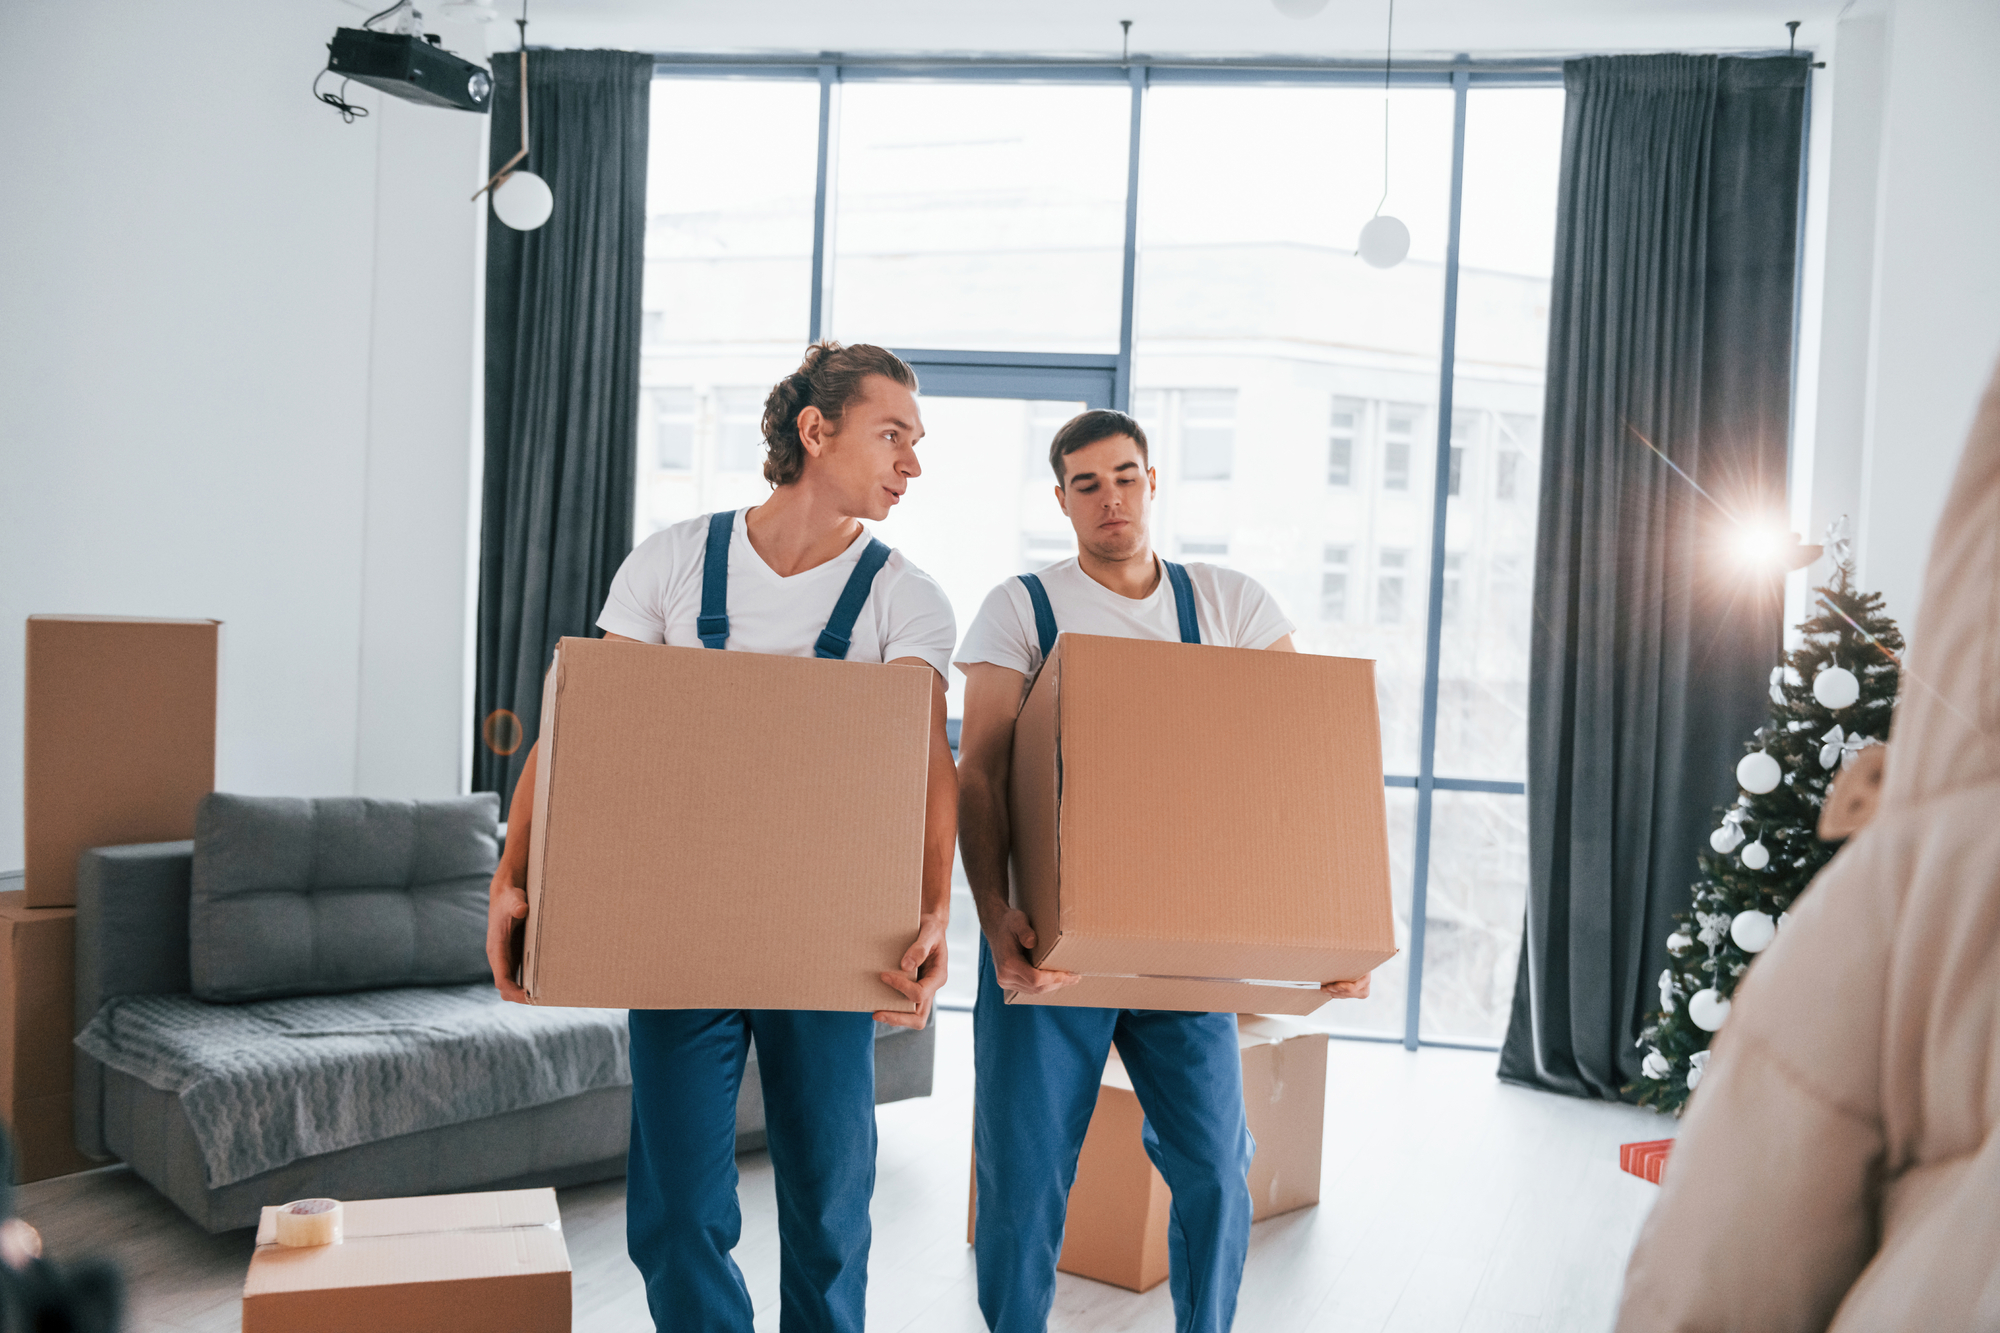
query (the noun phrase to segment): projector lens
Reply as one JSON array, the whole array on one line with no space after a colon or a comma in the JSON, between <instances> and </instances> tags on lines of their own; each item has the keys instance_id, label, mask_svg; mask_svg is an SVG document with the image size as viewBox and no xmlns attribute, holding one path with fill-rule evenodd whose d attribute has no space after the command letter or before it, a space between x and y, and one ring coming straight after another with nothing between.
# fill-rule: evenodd
<instances>
[{"instance_id":1,"label":"projector lens","mask_svg":"<svg viewBox=\"0 0 2000 1333\"><path fill-rule=\"evenodd\" d=\"M481 70L473 72L468 81L468 93L471 99L478 103L486 100L491 88L491 79L485 71Z\"/></svg>"}]
</instances>

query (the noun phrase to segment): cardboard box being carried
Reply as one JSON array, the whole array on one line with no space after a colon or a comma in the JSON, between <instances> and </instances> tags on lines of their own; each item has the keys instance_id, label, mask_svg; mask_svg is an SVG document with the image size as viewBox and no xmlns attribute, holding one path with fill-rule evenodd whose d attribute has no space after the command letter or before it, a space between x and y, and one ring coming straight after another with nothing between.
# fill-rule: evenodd
<instances>
[{"instance_id":1,"label":"cardboard box being carried","mask_svg":"<svg viewBox=\"0 0 2000 1333\"><path fill-rule=\"evenodd\" d=\"M914 1006L878 978L896 966L918 930L934 673L925 668L563 638L545 684L529 873L523 985L538 1004L632 1008L720 1008L911 1011Z\"/></svg>"},{"instance_id":2,"label":"cardboard box being carried","mask_svg":"<svg viewBox=\"0 0 2000 1333\"><path fill-rule=\"evenodd\" d=\"M1143 1293L1168 1278L1169 1188L1145 1151L1142 1139L1144 1116L1128 1073L1114 1050L1107 1063L1069 1197L1059 1270ZM1327 1061L1327 1035L1289 1019L1241 1015L1239 1028L1246 1120L1258 1147L1247 1179L1255 1222L1319 1203ZM968 1221L968 1244L976 1221L976 1180Z\"/></svg>"},{"instance_id":3,"label":"cardboard box being carried","mask_svg":"<svg viewBox=\"0 0 2000 1333\"><path fill-rule=\"evenodd\" d=\"M21 1183L93 1168L96 1164L75 1149L72 1103L75 908L29 908L25 891L0 892L0 1109L12 1138L15 1182Z\"/></svg>"},{"instance_id":4,"label":"cardboard box being carried","mask_svg":"<svg viewBox=\"0 0 2000 1333\"><path fill-rule=\"evenodd\" d=\"M26 893L32 907L73 906L78 856L91 847L191 838L197 804L214 783L218 628L217 621L31 615L26 628L24 786Z\"/></svg>"},{"instance_id":5,"label":"cardboard box being carried","mask_svg":"<svg viewBox=\"0 0 2000 1333\"><path fill-rule=\"evenodd\" d=\"M1036 966L1082 973L1084 981L1037 998L1009 992L1008 1002L1176 1010L1305 1014L1325 1003L1320 982L1360 977L1395 954L1380 738L1372 661L1065 634L1038 675L1016 721L1010 785L1013 898L1037 931Z\"/></svg>"},{"instance_id":6,"label":"cardboard box being carried","mask_svg":"<svg viewBox=\"0 0 2000 1333\"><path fill-rule=\"evenodd\" d=\"M263 1209L243 1294L242 1333L567 1333L571 1326L571 1272L553 1188L342 1203L342 1241L328 1245L293 1249L276 1244L275 1205Z\"/></svg>"}]
</instances>

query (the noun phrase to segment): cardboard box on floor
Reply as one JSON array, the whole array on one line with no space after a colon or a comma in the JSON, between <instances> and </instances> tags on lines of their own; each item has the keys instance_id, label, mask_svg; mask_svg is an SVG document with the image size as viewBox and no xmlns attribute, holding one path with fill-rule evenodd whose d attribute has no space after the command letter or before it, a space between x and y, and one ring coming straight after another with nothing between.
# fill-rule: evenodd
<instances>
[{"instance_id":1,"label":"cardboard box on floor","mask_svg":"<svg viewBox=\"0 0 2000 1333\"><path fill-rule=\"evenodd\" d=\"M26 628L24 775L26 902L35 907L74 905L77 858L91 847L191 838L197 804L214 783L218 628L217 621L31 615Z\"/></svg>"},{"instance_id":2,"label":"cardboard box on floor","mask_svg":"<svg viewBox=\"0 0 2000 1333\"><path fill-rule=\"evenodd\" d=\"M1084 981L1041 997L1008 994L1008 1002L1204 1011L1306 1014L1326 1002L1318 983L1362 976L1396 953L1391 905L1380 733L1371 661L1304 654L1234 649L1065 633L1038 675L1016 721L1010 782L1013 899L1035 926L1036 966L1082 973Z\"/></svg>"},{"instance_id":3,"label":"cardboard box on floor","mask_svg":"<svg viewBox=\"0 0 2000 1333\"><path fill-rule=\"evenodd\" d=\"M13 1145L15 1182L21 1183L93 1168L96 1164L75 1150L72 1099L75 908L29 908L25 891L0 892L0 1114L4 1114Z\"/></svg>"},{"instance_id":4,"label":"cardboard box on floor","mask_svg":"<svg viewBox=\"0 0 2000 1333\"><path fill-rule=\"evenodd\" d=\"M878 978L896 966L918 930L934 672L925 668L563 638L544 686L522 983L538 1004L630 1008L723 1008L912 1011L914 1006Z\"/></svg>"},{"instance_id":5,"label":"cardboard box on floor","mask_svg":"<svg viewBox=\"0 0 2000 1333\"><path fill-rule=\"evenodd\" d=\"M1172 1196L1141 1142L1144 1116L1128 1074L1114 1050L1107 1064L1069 1197L1064 1242L1057 1269L1142 1293L1168 1277L1168 1215ZM1327 1035L1289 1019L1242 1015L1239 1022L1246 1118L1258 1148L1247 1179L1256 1222L1319 1202L1327 1061ZM971 1244L976 1220L976 1174L966 1237Z\"/></svg>"},{"instance_id":6,"label":"cardboard box on floor","mask_svg":"<svg viewBox=\"0 0 2000 1333\"><path fill-rule=\"evenodd\" d=\"M276 1244L275 1205L264 1207L244 1288L242 1333L566 1333L571 1327L571 1271L553 1188L343 1203L342 1242L309 1248L286 1248Z\"/></svg>"}]
</instances>

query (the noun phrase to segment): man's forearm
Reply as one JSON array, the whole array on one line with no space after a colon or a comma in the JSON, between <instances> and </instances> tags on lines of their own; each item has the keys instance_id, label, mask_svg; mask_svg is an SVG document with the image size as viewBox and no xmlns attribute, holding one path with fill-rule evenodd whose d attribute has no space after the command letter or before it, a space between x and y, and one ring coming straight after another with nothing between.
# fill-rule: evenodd
<instances>
[{"instance_id":1,"label":"man's forearm","mask_svg":"<svg viewBox=\"0 0 2000 1333\"><path fill-rule=\"evenodd\" d=\"M960 778L959 821L960 849L982 928L995 925L1010 907L1008 880L1008 851L1010 834L1007 807L983 774L967 770Z\"/></svg>"},{"instance_id":2,"label":"man's forearm","mask_svg":"<svg viewBox=\"0 0 2000 1333\"><path fill-rule=\"evenodd\" d=\"M934 754L928 783L921 911L924 915L949 919L954 846L956 840L959 798L957 772L952 762L948 745L943 745L941 758Z\"/></svg>"},{"instance_id":3,"label":"man's forearm","mask_svg":"<svg viewBox=\"0 0 2000 1333\"><path fill-rule=\"evenodd\" d=\"M508 834L499 862L497 878L517 887L525 887L530 844L533 832L532 826L535 788L538 768L538 741L528 752L510 804L507 824Z\"/></svg>"}]
</instances>

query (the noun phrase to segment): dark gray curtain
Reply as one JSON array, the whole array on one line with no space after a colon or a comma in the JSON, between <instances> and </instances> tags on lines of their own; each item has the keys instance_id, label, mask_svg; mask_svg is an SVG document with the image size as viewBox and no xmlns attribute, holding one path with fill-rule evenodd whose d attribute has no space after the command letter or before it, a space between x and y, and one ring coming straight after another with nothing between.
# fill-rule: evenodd
<instances>
[{"instance_id":1,"label":"dark gray curtain","mask_svg":"<svg viewBox=\"0 0 2000 1333\"><path fill-rule=\"evenodd\" d=\"M1768 711L1768 674L1781 649L1781 578L1745 568L1735 520L1783 520L1790 406L1795 272L1807 59L1644 56L1570 61L1552 294L1529 707L1529 896L1514 1008L1500 1063L1501 1078L1575 1095L1614 1098L1639 1075L1638 1029L1656 1002L1671 914L1685 909L1716 806L1734 799L1733 765Z\"/></svg>"},{"instance_id":2,"label":"dark gray curtain","mask_svg":"<svg viewBox=\"0 0 2000 1333\"><path fill-rule=\"evenodd\" d=\"M542 678L557 638L591 634L612 578L631 545L652 56L636 52L538 50L528 54L531 155L524 166L546 180L554 195L553 216L537 231L517 232L489 217L485 341L485 451L477 637L475 790L500 792L504 807L538 728ZM496 56L490 161L496 170L519 148L519 57Z\"/></svg>"}]
</instances>

